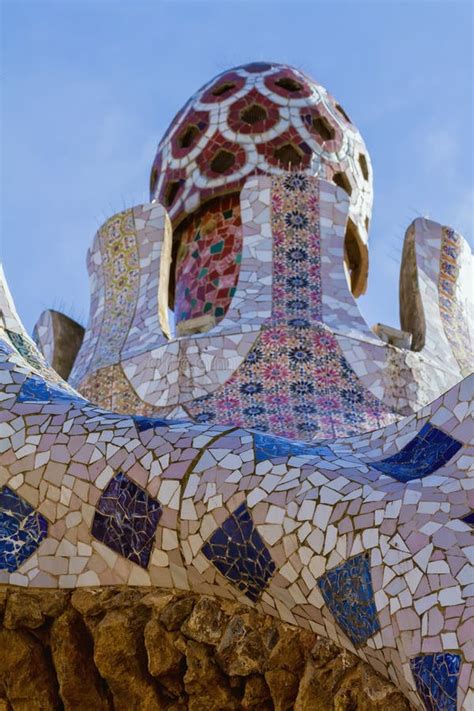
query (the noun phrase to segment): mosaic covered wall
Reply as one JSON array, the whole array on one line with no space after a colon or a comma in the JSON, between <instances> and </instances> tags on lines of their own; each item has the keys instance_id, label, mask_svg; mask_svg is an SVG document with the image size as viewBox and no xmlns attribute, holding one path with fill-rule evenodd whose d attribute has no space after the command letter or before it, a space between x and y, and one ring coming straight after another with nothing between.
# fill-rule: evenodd
<instances>
[{"instance_id":1,"label":"mosaic covered wall","mask_svg":"<svg viewBox=\"0 0 474 711\"><path fill-rule=\"evenodd\" d=\"M10 332L18 335L12 339L1 331L0 464L0 582L12 585L61 588L124 584L190 590L206 595L227 597L334 640L391 678L417 708L469 709L474 698L471 690L472 638L469 613L472 605L472 506L469 473L472 469L472 376L419 413L372 432L319 444L309 444L247 429L117 414L97 408L56 380L45 379L22 346L22 330L10 313ZM8 315L9 303L4 294L2 311Z\"/></svg>"},{"instance_id":2,"label":"mosaic covered wall","mask_svg":"<svg viewBox=\"0 0 474 711\"><path fill-rule=\"evenodd\" d=\"M251 427L285 436L305 439L350 436L363 429L370 430L397 418L361 384L345 358L336 338L322 322L322 303L319 181L315 181L300 173L293 173L272 180L272 216L273 256L272 311L270 319L264 324L256 342L235 374L218 391L185 406L193 418L199 422L213 421Z\"/></svg>"},{"instance_id":3,"label":"mosaic covered wall","mask_svg":"<svg viewBox=\"0 0 474 711\"><path fill-rule=\"evenodd\" d=\"M400 293L403 331L384 328L399 338L393 344L375 334L362 317L354 297L364 286L368 266L367 237L372 197L370 160L360 135L340 105L318 83L285 65L257 63L235 68L206 84L180 111L160 143L152 170L152 203L133 207L110 218L98 232L87 258L92 291L90 319L67 384L46 361L61 349L48 315L41 318L35 333L39 350L23 329L3 279L0 292L0 582L13 586L72 589L90 586L154 586L226 598L335 641L390 678L416 708L470 711L474 704L472 665L473 546L472 351L470 250L460 234L420 217L407 230L401 268ZM169 306L175 310L176 336L170 324Z\"/></svg>"}]
</instances>

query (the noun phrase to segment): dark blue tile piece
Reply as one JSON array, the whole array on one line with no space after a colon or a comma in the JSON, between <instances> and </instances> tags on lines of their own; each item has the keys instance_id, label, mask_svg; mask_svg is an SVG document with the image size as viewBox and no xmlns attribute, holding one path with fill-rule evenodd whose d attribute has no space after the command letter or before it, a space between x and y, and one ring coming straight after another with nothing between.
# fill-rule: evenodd
<instances>
[{"instance_id":1,"label":"dark blue tile piece","mask_svg":"<svg viewBox=\"0 0 474 711\"><path fill-rule=\"evenodd\" d=\"M253 601L256 602L267 585L276 568L269 552L255 527L246 503L242 503L224 522L220 528L216 530L202 548L204 554L226 578Z\"/></svg>"},{"instance_id":2,"label":"dark blue tile piece","mask_svg":"<svg viewBox=\"0 0 474 711\"><path fill-rule=\"evenodd\" d=\"M109 483L99 500L92 524L92 535L113 550L131 561L145 568L147 567L154 542L157 525L162 513L161 505L120 471Z\"/></svg>"},{"instance_id":3,"label":"dark blue tile piece","mask_svg":"<svg viewBox=\"0 0 474 711\"><path fill-rule=\"evenodd\" d=\"M168 426L178 424L191 424L193 423L189 420L182 419L178 420L173 420L154 418L150 418L142 416L132 416L134 421L138 432L142 432L156 427L164 426Z\"/></svg>"},{"instance_id":4,"label":"dark blue tile piece","mask_svg":"<svg viewBox=\"0 0 474 711\"><path fill-rule=\"evenodd\" d=\"M461 661L460 655L453 653L441 653L416 656L410 660L411 669L414 677L417 689L427 711L456 711L457 703L457 687Z\"/></svg>"},{"instance_id":5,"label":"dark blue tile piece","mask_svg":"<svg viewBox=\"0 0 474 711\"><path fill-rule=\"evenodd\" d=\"M40 513L35 511L29 504L14 491L5 485L0 491L0 569L5 569L11 572L15 572L23 562L32 555L47 534L48 524L46 520Z\"/></svg>"},{"instance_id":6,"label":"dark blue tile piece","mask_svg":"<svg viewBox=\"0 0 474 711\"><path fill-rule=\"evenodd\" d=\"M336 621L355 646L362 646L374 634L380 630L374 599L368 556L364 553L354 557L326 573L317 581L324 599Z\"/></svg>"},{"instance_id":7,"label":"dark blue tile piece","mask_svg":"<svg viewBox=\"0 0 474 711\"><path fill-rule=\"evenodd\" d=\"M397 453L379 462L371 463L374 468L393 477L399 481L405 482L424 477L434 472L449 461L463 445L461 443L433 425L427 422L417 435Z\"/></svg>"},{"instance_id":8,"label":"dark blue tile piece","mask_svg":"<svg viewBox=\"0 0 474 711\"><path fill-rule=\"evenodd\" d=\"M313 456L315 457L332 455L332 451L326 446L316 446L303 442L292 441L280 437L259 433L254 433L254 443L257 463L272 458L294 456Z\"/></svg>"},{"instance_id":9,"label":"dark blue tile piece","mask_svg":"<svg viewBox=\"0 0 474 711\"><path fill-rule=\"evenodd\" d=\"M471 526L474 527L474 512L472 512L467 515L463 517L462 518L461 520Z\"/></svg>"},{"instance_id":10,"label":"dark blue tile piece","mask_svg":"<svg viewBox=\"0 0 474 711\"><path fill-rule=\"evenodd\" d=\"M86 400L65 388L59 385L46 382L44 379L37 376L33 376L26 379L23 384L16 402L22 403L37 402L51 403L68 401L73 403L84 404Z\"/></svg>"}]
</instances>

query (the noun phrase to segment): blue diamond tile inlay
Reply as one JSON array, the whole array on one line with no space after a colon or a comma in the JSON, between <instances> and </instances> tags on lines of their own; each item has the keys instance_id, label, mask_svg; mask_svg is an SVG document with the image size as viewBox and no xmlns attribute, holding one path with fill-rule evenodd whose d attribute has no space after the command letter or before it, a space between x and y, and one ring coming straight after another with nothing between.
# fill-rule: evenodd
<instances>
[{"instance_id":1,"label":"blue diamond tile inlay","mask_svg":"<svg viewBox=\"0 0 474 711\"><path fill-rule=\"evenodd\" d=\"M427 711L456 711L457 705L457 687L461 661L460 655L453 653L441 653L416 656L410 660L411 669L414 677L417 689Z\"/></svg>"},{"instance_id":2,"label":"blue diamond tile inlay","mask_svg":"<svg viewBox=\"0 0 474 711\"><path fill-rule=\"evenodd\" d=\"M461 443L433 425L427 422L417 435L397 453L379 462L371 463L374 468L402 482L406 482L426 476L434 472L449 461L463 445Z\"/></svg>"},{"instance_id":3,"label":"blue diamond tile inlay","mask_svg":"<svg viewBox=\"0 0 474 711\"><path fill-rule=\"evenodd\" d=\"M367 554L360 554L324 574L317 582L324 599L336 621L355 646L363 645L373 634L380 630L374 599L370 570L370 566Z\"/></svg>"},{"instance_id":4,"label":"blue diamond tile inlay","mask_svg":"<svg viewBox=\"0 0 474 711\"><path fill-rule=\"evenodd\" d=\"M247 507L246 503L242 503L232 514L212 535L202 548L204 554L225 577L255 603L267 585L276 568L270 554L256 528Z\"/></svg>"},{"instance_id":5,"label":"blue diamond tile inlay","mask_svg":"<svg viewBox=\"0 0 474 711\"><path fill-rule=\"evenodd\" d=\"M474 527L474 512L472 512L461 518L462 521L471 526Z\"/></svg>"},{"instance_id":6,"label":"blue diamond tile inlay","mask_svg":"<svg viewBox=\"0 0 474 711\"><path fill-rule=\"evenodd\" d=\"M165 419L161 418L150 418L142 416L133 416L134 423L138 432L143 432L150 429L157 427L163 426L167 426L179 424L193 424L190 420L181 419L177 420Z\"/></svg>"},{"instance_id":7,"label":"blue diamond tile inlay","mask_svg":"<svg viewBox=\"0 0 474 711\"><path fill-rule=\"evenodd\" d=\"M0 569L5 569L11 572L16 571L23 562L33 554L47 534L48 524L46 520L40 513L35 511L31 506L14 491L5 485L0 491Z\"/></svg>"},{"instance_id":8,"label":"blue diamond tile inlay","mask_svg":"<svg viewBox=\"0 0 474 711\"><path fill-rule=\"evenodd\" d=\"M73 403L84 404L86 401L74 393L55 384L48 383L37 375L26 379L22 386L16 402L22 403L39 402L49 403L62 402L67 401Z\"/></svg>"},{"instance_id":9,"label":"blue diamond tile inlay","mask_svg":"<svg viewBox=\"0 0 474 711\"><path fill-rule=\"evenodd\" d=\"M114 476L99 499L92 525L92 535L113 550L131 561L145 568L148 566L150 555L153 547L157 524L163 512L160 503L151 497L142 489L121 472Z\"/></svg>"},{"instance_id":10,"label":"blue diamond tile inlay","mask_svg":"<svg viewBox=\"0 0 474 711\"><path fill-rule=\"evenodd\" d=\"M315 457L332 455L332 451L326 446L315 446L305 442L297 442L274 436L258 433L254 433L254 443L257 463L271 458L293 456L313 456Z\"/></svg>"}]
</instances>

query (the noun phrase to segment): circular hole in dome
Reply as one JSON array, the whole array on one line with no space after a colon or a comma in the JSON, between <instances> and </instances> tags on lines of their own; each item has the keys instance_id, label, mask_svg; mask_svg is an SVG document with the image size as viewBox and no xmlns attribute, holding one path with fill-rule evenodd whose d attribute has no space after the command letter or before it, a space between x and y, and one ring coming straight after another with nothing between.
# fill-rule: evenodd
<instances>
[{"instance_id":1,"label":"circular hole in dome","mask_svg":"<svg viewBox=\"0 0 474 711\"><path fill-rule=\"evenodd\" d=\"M335 184L343 189L350 197L352 193L352 187L349 180L346 175L342 172L338 172L334 174L332 179Z\"/></svg>"},{"instance_id":2,"label":"circular hole in dome","mask_svg":"<svg viewBox=\"0 0 474 711\"><path fill-rule=\"evenodd\" d=\"M170 207L173 203L179 190L180 186L180 181L172 181L167 187L164 196L164 203L166 207Z\"/></svg>"},{"instance_id":3,"label":"circular hole in dome","mask_svg":"<svg viewBox=\"0 0 474 711\"><path fill-rule=\"evenodd\" d=\"M233 166L235 162L235 158L233 154L221 148L214 156L210 164L210 167L213 172L222 174L229 170Z\"/></svg>"},{"instance_id":4,"label":"circular hole in dome","mask_svg":"<svg viewBox=\"0 0 474 711\"><path fill-rule=\"evenodd\" d=\"M241 120L248 124L252 125L266 119L268 115L266 109L258 104L253 104L241 111L240 116Z\"/></svg>"},{"instance_id":5,"label":"circular hole in dome","mask_svg":"<svg viewBox=\"0 0 474 711\"><path fill-rule=\"evenodd\" d=\"M338 111L347 121L347 122L351 123L351 121L349 117L340 104L336 104L335 107Z\"/></svg>"},{"instance_id":6,"label":"circular hole in dome","mask_svg":"<svg viewBox=\"0 0 474 711\"><path fill-rule=\"evenodd\" d=\"M323 141L332 140L335 136L335 132L328 120L324 117L314 117L311 124L313 133L317 133Z\"/></svg>"},{"instance_id":7,"label":"circular hole in dome","mask_svg":"<svg viewBox=\"0 0 474 711\"><path fill-rule=\"evenodd\" d=\"M367 181L369 177L368 166L367 161L365 155L361 153L360 155L359 153L359 162L364 179Z\"/></svg>"},{"instance_id":8,"label":"circular hole in dome","mask_svg":"<svg viewBox=\"0 0 474 711\"><path fill-rule=\"evenodd\" d=\"M235 85L236 84L227 82L218 86L212 91L212 95L217 97L225 95L227 93L232 90L235 86Z\"/></svg>"},{"instance_id":9,"label":"circular hole in dome","mask_svg":"<svg viewBox=\"0 0 474 711\"><path fill-rule=\"evenodd\" d=\"M188 125L180 135L177 140L178 144L181 148L187 148L191 146L196 140L200 133L198 127L195 125Z\"/></svg>"},{"instance_id":10,"label":"circular hole in dome","mask_svg":"<svg viewBox=\"0 0 474 711\"><path fill-rule=\"evenodd\" d=\"M289 77L284 77L275 81L275 85L291 93L295 93L299 91L303 88L302 84L293 79Z\"/></svg>"},{"instance_id":11,"label":"circular hole in dome","mask_svg":"<svg viewBox=\"0 0 474 711\"><path fill-rule=\"evenodd\" d=\"M278 148L274 152L274 158L280 163L282 168L289 170L300 166L302 159L302 154L292 143L287 143Z\"/></svg>"},{"instance_id":12,"label":"circular hole in dome","mask_svg":"<svg viewBox=\"0 0 474 711\"><path fill-rule=\"evenodd\" d=\"M369 226L370 222L368 217L366 217L365 220L365 226L368 233L369 230Z\"/></svg>"}]
</instances>

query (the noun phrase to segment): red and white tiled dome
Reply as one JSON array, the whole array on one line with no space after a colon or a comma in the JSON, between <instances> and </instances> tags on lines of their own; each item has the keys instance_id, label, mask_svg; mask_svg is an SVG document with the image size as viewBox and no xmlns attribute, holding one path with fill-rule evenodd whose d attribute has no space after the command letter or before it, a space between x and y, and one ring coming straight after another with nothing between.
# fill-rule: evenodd
<instances>
[{"instance_id":1,"label":"red and white tiled dome","mask_svg":"<svg viewBox=\"0 0 474 711\"><path fill-rule=\"evenodd\" d=\"M154 161L150 183L151 199L159 201L167 208L174 223L193 211L210 197L237 190L251 174L276 174L291 170L319 176L337 183L350 194L352 220L357 225L362 242L366 242L372 203L372 170L368 152L360 134L343 109L322 86L298 70L286 65L260 62L241 66L222 73L202 87L177 114L161 141Z\"/></svg>"}]
</instances>

